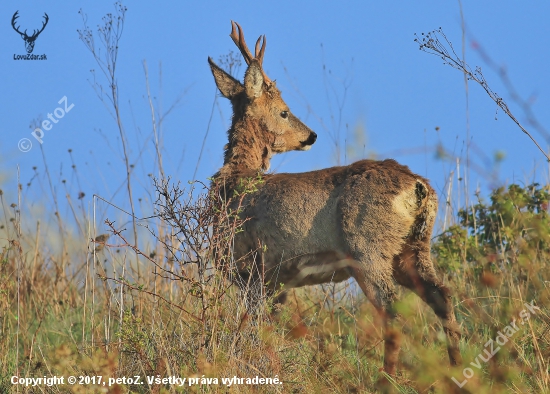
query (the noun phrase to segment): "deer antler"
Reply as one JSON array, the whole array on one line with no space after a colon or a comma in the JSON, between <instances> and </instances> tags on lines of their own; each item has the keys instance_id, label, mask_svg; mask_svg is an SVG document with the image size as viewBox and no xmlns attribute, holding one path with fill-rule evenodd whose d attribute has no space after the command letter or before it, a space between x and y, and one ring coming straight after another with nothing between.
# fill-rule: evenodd
<instances>
[{"instance_id":1,"label":"deer antler","mask_svg":"<svg viewBox=\"0 0 550 394\"><path fill-rule=\"evenodd\" d=\"M258 61L264 78L264 82L268 85L271 84L271 80L268 78L263 69L263 60L265 49L266 44L266 40L265 35L260 36L257 41L255 47L255 56L252 55L245 42L244 33L242 28L237 22L231 21L232 26L232 30L230 36L235 44L239 49L244 58L244 59L248 66L254 59Z\"/></svg>"},{"instance_id":2,"label":"deer antler","mask_svg":"<svg viewBox=\"0 0 550 394\"><path fill-rule=\"evenodd\" d=\"M23 31L22 33L16 25L16 21L18 17L19 19L18 11L16 11L12 18L12 19L11 23L14 30L18 33L24 36L28 39L34 39L43 31L47 24L49 20L49 16L45 12L43 17L45 20L41 29L37 30L36 29L34 30L32 35L30 36L27 35L27 30Z\"/></svg>"},{"instance_id":3,"label":"deer antler","mask_svg":"<svg viewBox=\"0 0 550 394\"><path fill-rule=\"evenodd\" d=\"M42 27L38 32L34 32L33 35L35 37L36 37L43 31L47 24L49 20L47 13L44 13L44 16L45 22L43 22L43 26Z\"/></svg>"},{"instance_id":4,"label":"deer antler","mask_svg":"<svg viewBox=\"0 0 550 394\"><path fill-rule=\"evenodd\" d=\"M16 11L12 18L11 24L14 30L18 33L22 35L26 35L26 31L25 29L25 33L21 32L15 24L16 23L16 19L19 18L18 11Z\"/></svg>"}]
</instances>

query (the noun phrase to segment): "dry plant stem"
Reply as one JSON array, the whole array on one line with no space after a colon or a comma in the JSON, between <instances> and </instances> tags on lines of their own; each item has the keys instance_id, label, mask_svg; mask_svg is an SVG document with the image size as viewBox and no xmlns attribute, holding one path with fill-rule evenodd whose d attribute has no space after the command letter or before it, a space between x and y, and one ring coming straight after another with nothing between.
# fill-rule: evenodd
<instances>
[{"instance_id":1,"label":"dry plant stem","mask_svg":"<svg viewBox=\"0 0 550 394\"><path fill-rule=\"evenodd\" d=\"M211 110L205 134L202 142L201 147L197 161L192 178L192 180L195 180L199 165L204 151L205 145L210 129L217 101L217 90L216 90Z\"/></svg>"},{"instance_id":2,"label":"dry plant stem","mask_svg":"<svg viewBox=\"0 0 550 394\"><path fill-rule=\"evenodd\" d=\"M419 43L419 49L427 53L441 58L444 63L464 73L468 79L477 82L486 92L489 96L510 118L532 141L550 163L550 158L547 153L543 150L535 139L521 124L511 112L503 98L497 95L489 86L479 66L474 70L464 61L458 57L451 43L440 28L426 34L422 33L422 38L416 35L415 42Z\"/></svg>"},{"instance_id":3,"label":"dry plant stem","mask_svg":"<svg viewBox=\"0 0 550 394\"><path fill-rule=\"evenodd\" d=\"M148 290L144 289L140 286L135 286L131 284L124 280L98 275L98 277L103 280L110 280L116 283L121 285L121 289L125 286L130 289L145 293L162 300L169 305L174 307L182 311L195 320L200 323L204 323L205 321L186 310L182 307L170 301L161 295Z\"/></svg>"},{"instance_id":4,"label":"dry plant stem","mask_svg":"<svg viewBox=\"0 0 550 394\"><path fill-rule=\"evenodd\" d=\"M81 11L84 24L83 30L79 32L80 38L91 53L105 76L109 85L110 91L109 99L114 110L114 116L119 132L123 150L123 156L126 172L126 181L132 219L132 224L134 236L134 244L138 245L137 228L131 181L131 169L129 161L129 155L126 134L122 122L119 103L118 86L116 75L116 68L119 45L124 26L126 7L119 2L115 3L116 15L108 14L102 19L105 23L103 27L98 27L98 35L105 50L104 60L101 56L101 52L96 49L92 31L87 25L87 20L85 14ZM94 81L94 88L100 99L103 101L103 87ZM139 262L136 258L136 266L139 279L140 276L140 269Z\"/></svg>"},{"instance_id":5,"label":"dry plant stem","mask_svg":"<svg viewBox=\"0 0 550 394\"><path fill-rule=\"evenodd\" d=\"M0 189L0 201L2 206L2 210L4 218L5 224L4 224L6 231L7 238L9 239L11 238L10 233L10 226L8 223L8 216L6 207L4 199L4 195L3 190Z\"/></svg>"},{"instance_id":6,"label":"dry plant stem","mask_svg":"<svg viewBox=\"0 0 550 394\"><path fill-rule=\"evenodd\" d=\"M73 217L76 223L81 235L84 236L85 234L79 219L74 208L70 195L70 194L67 193L66 195L67 203L68 203L70 208L73 215Z\"/></svg>"},{"instance_id":7,"label":"dry plant stem","mask_svg":"<svg viewBox=\"0 0 550 394\"><path fill-rule=\"evenodd\" d=\"M54 204L55 208L55 215L62 241L63 249L60 257L61 261L61 271L63 275L65 272L65 257L67 253L65 239L64 224L62 223L57 197L52 182L44 151L42 145L40 145L40 148L44 165L45 171L47 177L50 190Z\"/></svg>"},{"instance_id":8,"label":"dry plant stem","mask_svg":"<svg viewBox=\"0 0 550 394\"><path fill-rule=\"evenodd\" d=\"M346 155L348 144L347 138L344 142L344 149L342 149L341 133L344 120L343 113L347 100L348 93L353 81L352 69L353 65L350 66L346 72L346 76L342 79L336 78L329 68L325 61L324 47L321 43L321 51L323 75L323 82L327 104L329 108L328 115L329 121L327 122L323 116L318 114L311 106L308 100L293 80L287 68L283 66L288 80L295 92L303 101L309 115L312 115L320 124L322 128L330 139L333 146L334 158L337 165L342 165L342 154ZM333 83L334 79L338 84Z\"/></svg>"},{"instance_id":9,"label":"dry plant stem","mask_svg":"<svg viewBox=\"0 0 550 394\"><path fill-rule=\"evenodd\" d=\"M38 220L36 228L35 247L34 254L32 262L31 271L31 283L34 283L35 276L36 274L36 270L35 268L37 264L37 261L39 252L38 247L39 243L40 227L40 223Z\"/></svg>"},{"instance_id":10,"label":"dry plant stem","mask_svg":"<svg viewBox=\"0 0 550 394\"><path fill-rule=\"evenodd\" d=\"M131 174L126 144L127 144L124 130L121 121L118 104L118 97L117 98L117 102L115 110L117 119L117 124L120 134L123 147L124 157L126 168L127 173L127 177L128 191L129 195L132 214L134 214L134 207L132 199L131 180ZM116 92L116 86L113 86L112 91L113 96L118 96ZM136 244L137 242L137 235L135 229L135 218L134 221L134 232L136 236Z\"/></svg>"},{"instance_id":11,"label":"dry plant stem","mask_svg":"<svg viewBox=\"0 0 550 394\"><path fill-rule=\"evenodd\" d=\"M506 69L504 66L498 66L478 43L474 41L474 45L477 51L487 65L497 73L505 86L512 100L521 107L529 124L543 136L547 142L550 142L550 134L538 120L532 110L532 104L529 99L522 99L510 79Z\"/></svg>"},{"instance_id":12,"label":"dry plant stem","mask_svg":"<svg viewBox=\"0 0 550 394\"><path fill-rule=\"evenodd\" d=\"M116 56L112 64L111 85L111 91L116 117L117 124L119 131L123 148L124 161L126 169L127 187L131 211L132 217L132 224L134 236L134 241L135 245L138 245L137 229L131 183L131 169L128 156L126 136L123 127L119 111L118 94L118 86L115 77ZM136 258L136 266L138 274L138 279L140 276L140 268L138 260ZM117 41L117 48L118 46L118 39Z\"/></svg>"},{"instance_id":13,"label":"dry plant stem","mask_svg":"<svg viewBox=\"0 0 550 394\"><path fill-rule=\"evenodd\" d=\"M342 85L342 91L340 95L330 79L335 77L334 76L329 68L327 73L327 68L324 57L324 48L321 43L321 48L323 67L323 83L325 90L326 99L329 106L329 110L332 129L329 133L333 143L336 156L336 164L339 165L346 164L341 161L342 150L340 146L341 142L341 133L343 118L343 111L346 102L348 91L351 85L352 79L350 76L350 71L348 70L346 77L342 80L337 81ZM335 101L337 116L336 114L337 120L335 118L335 110L332 105L333 100ZM347 144L345 141L343 153L346 154Z\"/></svg>"},{"instance_id":14,"label":"dry plant stem","mask_svg":"<svg viewBox=\"0 0 550 394\"><path fill-rule=\"evenodd\" d=\"M84 285L83 303L82 314L82 322L86 322L86 311L88 291L89 269L90 253L86 253L86 260L84 264L85 268ZM93 222L88 221L88 229L87 231L88 239L91 239L95 237L95 221L96 217L95 204L95 194L93 197ZM84 350L86 343L86 337L85 332L86 324L82 324L82 347ZM92 237L92 231L91 224L94 223L94 237ZM89 242L88 244L88 251L89 249ZM95 247L94 252L95 254Z\"/></svg>"},{"instance_id":15,"label":"dry plant stem","mask_svg":"<svg viewBox=\"0 0 550 394\"><path fill-rule=\"evenodd\" d=\"M162 160L162 156L160 152L160 148L159 137L157 129L157 123L155 117L155 113L154 106L152 100L150 91L150 87L148 75L148 68L145 59L143 62L148 100L151 111L151 117L154 136L154 141L155 149L157 156L157 160L158 162L160 175L163 180L165 177Z\"/></svg>"},{"instance_id":16,"label":"dry plant stem","mask_svg":"<svg viewBox=\"0 0 550 394\"><path fill-rule=\"evenodd\" d=\"M80 182L80 176L77 169L77 166L74 160L72 153L72 149L68 149L69 156L71 161L71 166L73 174L76 180L78 185L79 191L83 191L83 189ZM84 205L82 203L84 195L80 195L80 192L78 198L80 201L79 207L80 205L80 207L83 220L86 220L87 215L86 212ZM67 186L64 182L64 186L67 191ZM84 235L84 231L82 234Z\"/></svg>"},{"instance_id":17,"label":"dry plant stem","mask_svg":"<svg viewBox=\"0 0 550 394\"><path fill-rule=\"evenodd\" d=\"M159 174L161 179L165 179L165 175L163 166L161 150L161 138L159 138L159 131L161 132L161 127L162 117L160 117L157 129L157 123L155 115L155 110L150 91L150 86L148 72L148 68L146 60L144 60L143 63L147 93L148 100L151 112L151 118L154 137L155 152L156 152L159 169ZM159 218L158 225L159 239L164 239L165 234L164 233L165 224L161 218ZM154 273L155 277L154 282L155 294L156 292L157 282L156 278L157 274L157 268L155 265L155 271ZM162 74L160 74L160 80L162 83ZM170 111L173 107L168 110Z\"/></svg>"},{"instance_id":18,"label":"dry plant stem","mask_svg":"<svg viewBox=\"0 0 550 394\"><path fill-rule=\"evenodd\" d=\"M183 280L188 279L183 276L178 275L172 271L167 270L161 266L153 259L144 253L138 248L134 245L129 243L121 233L125 230L116 230L113 223L107 219L105 222L110 228L113 234L120 238L124 243L123 245L116 245L119 247L124 247L128 246L138 255L143 257L152 263L158 268L167 273L173 276L178 280ZM104 244L105 246L109 246L111 247L115 245L108 245L103 242L98 242L94 240L92 241L99 244Z\"/></svg>"},{"instance_id":19,"label":"dry plant stem","mask_svg":"<svg viewBox=\"0 0 550 394\"><path fill-rule=\"evenodd\" d=\"M19 209L19 214L16 212L14 224L16 234L18 241L10 241L14 244L16 242L18 247L16 248L18 252L17 265L17 315L20 316L21 286L21 272L23 265L23 258L22 253L23 253L20 242L21 240L21 213ZM16 371L19 376L19 345L20 323L19 317L17 320L16 343L17 348L16 351L16 363L17 367ZM19 186L19 176L20 178L19 165L17 169L18 191L18 206L20 210L21 204L21 189Z\"/></svg>"},{"instance_id":20,"label":"dry plant stem","mask_svg":"<svg viewBox=\"0 0 550 394\"><path fill-rule=\"evenodd\" d=\"M464 176L464 187L465 207L469 206L469 196L468 187L470 164L470 122L469 99L469 90L468 77L466 73L463 74L464 79L466 110L465 114L466 120L466 170ZM463 10L462 1L458 0L460 11L461 22L462 40L462 60L465 65L466 62L466 31L464 14ZM460 207L460 202L457 206Z\"/></svg>"}]
</instances>

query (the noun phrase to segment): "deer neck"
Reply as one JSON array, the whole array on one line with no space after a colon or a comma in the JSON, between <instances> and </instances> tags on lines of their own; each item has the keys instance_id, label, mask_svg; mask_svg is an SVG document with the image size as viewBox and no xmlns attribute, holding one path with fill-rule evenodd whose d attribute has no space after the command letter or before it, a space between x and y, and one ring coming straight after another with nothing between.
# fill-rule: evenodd
<instances>
[{"instance_id":1,"label":"deer neck","mask_svg":"<svg viewBox=\"0 0 550 394\"><path fill-rule=\"evenodd\" d=\"M267 140L268 132L259 120L255 119L250 116L245 116L242 120L235 121L228 133L229 141L225 148L224 164L216 176L231 177L254 176L268 170L270 165L270 160L272 153Z\"/></svg>"}]
</instances>

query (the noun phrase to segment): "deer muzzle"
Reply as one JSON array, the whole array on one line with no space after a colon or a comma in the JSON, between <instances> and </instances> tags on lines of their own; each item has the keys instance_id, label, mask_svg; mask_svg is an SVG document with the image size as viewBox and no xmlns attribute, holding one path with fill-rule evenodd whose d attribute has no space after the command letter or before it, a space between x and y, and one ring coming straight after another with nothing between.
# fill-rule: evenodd
<instances>
[{"instance_id":1,"label":"deer muzzle","mask_svg":"<svg viewBox=\"0 0 550 394\"><path fill-rule=\"evenodd\" d=\"M307 140L301 142L301 150L309 150L314 143L315 143L317 138L317 134L316 133L312 131L309 136Z\"/></svg>"}]
</instances>

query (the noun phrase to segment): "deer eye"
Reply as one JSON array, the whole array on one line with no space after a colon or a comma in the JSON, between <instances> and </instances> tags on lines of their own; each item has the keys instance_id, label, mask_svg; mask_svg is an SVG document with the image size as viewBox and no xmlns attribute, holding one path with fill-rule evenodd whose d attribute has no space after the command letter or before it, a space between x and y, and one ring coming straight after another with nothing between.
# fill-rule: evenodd
<instances>
[{"instance_id":1,"label":"deer eye","mask_svg":"<svg viewBox=\"0 0 550 394\"><path fill-rule=\"evenodd\" d=\"M282 111L280 114L280 115L283 119L287 119L289 114L288 111Z\"/></svg>"}]
</instances>

